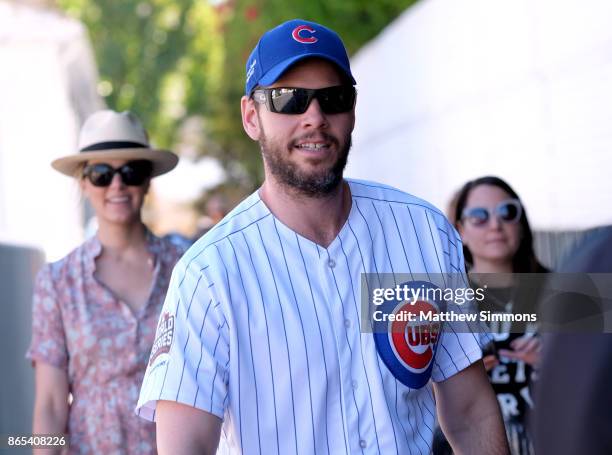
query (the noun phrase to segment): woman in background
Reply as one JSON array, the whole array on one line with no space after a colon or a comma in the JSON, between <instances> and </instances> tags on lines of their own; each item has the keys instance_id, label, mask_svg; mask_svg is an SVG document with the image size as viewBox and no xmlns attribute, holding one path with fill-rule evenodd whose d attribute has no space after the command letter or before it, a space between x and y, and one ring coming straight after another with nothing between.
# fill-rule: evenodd
<instances>
[{"instance_id":1,"label":"woman in background","mask_svg":"<svg viewBox=\"0 0 612 455\"><path fill-rule=\"evenodd\" d=\"M107 110L96 112L87 119L80 132L79 153L55 160L52 165L57 171L76 178L83 193L96 213L99 228L96 234L59 261L45 265L37 277L34 293L32 339L27 355L35 369L35 398L33 428L35 434L68 434L69 453L116 454L156 454L155 425L136 416L134 410L154 338L158 319L173 268L182 253L178 247L153 235L142 222L141 209L152 178L172 170L177 165L178 157L170 152L151 149L144 129L137 118L129 112L119 113Z\"/></svg>"},{"instance_id":2,"label":"woman in background","mask_svg":"<svg viewBox=\"0 0 612 455\"><path fill-rule=\"evenodd\" d=\"M528 307L536 301L537 286L525 286L525 277L514 274L547 272L538 261L533 250L533 236L524 207L517 193L504 181L498 177L486 176L467 182L457 194L453 213L451 217L462 238L465 258L471 282L475 286L482 286L487 282L485 298L480 304L480 309L500 313L519 313L521 308L528 312L535 312L534 307ZM534 369L538 365L540 350L540 339L532 333L525 333L525 325L490 323L491 333L482 335L489 342L483 347L484 363L501 408L512 453L517 454L533 454L533 445L526 429L526 415L532 404L529 387Z\"/></svg>"}]
</instances>

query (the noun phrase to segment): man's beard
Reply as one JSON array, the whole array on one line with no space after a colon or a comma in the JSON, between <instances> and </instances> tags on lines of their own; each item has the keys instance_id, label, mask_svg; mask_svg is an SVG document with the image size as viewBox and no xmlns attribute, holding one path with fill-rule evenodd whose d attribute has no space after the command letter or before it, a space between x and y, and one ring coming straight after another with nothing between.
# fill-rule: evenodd
<instances>
[{"instance_id":1,"label":"man's beard","mask_svg":"<svg viewBox=\"0 0 612 455\"><path fill-rule=\"evenodd\" d=\"M325 197L334 191L342 181L343 171L347 163L348 155L351 145L351 133L349 132L344 139L344 147L340 149L339 141L335 137L325 133L319 133L324 139L339 150L339 155L331 167L318 172L303 172L298 165L287 158L294 150L297 140L291 141L288 145L287 150L281 150L281 145L267 140L266 134L262 130L262 136L259 142L265 164L271 173L281 185L293 190L302 195L316 198ZM303 142L308 136L299 139Z\"/></svg>"}]
</instances>

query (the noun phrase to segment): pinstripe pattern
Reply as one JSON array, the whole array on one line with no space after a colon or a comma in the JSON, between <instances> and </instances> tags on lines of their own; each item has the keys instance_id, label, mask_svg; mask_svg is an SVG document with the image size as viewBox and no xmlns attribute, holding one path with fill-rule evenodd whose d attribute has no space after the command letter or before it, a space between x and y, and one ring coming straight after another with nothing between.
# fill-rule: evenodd
<instances>
[{"instance_id":1,"label":"pinstripe pattern","mask_svg":"<svg viewBox=\"0 0 612 455\"><path fill-rule=\"evenodd\" d=\"M175 400L214 414L225 420L222 433L236 453L253 454L429 454L436 413L430 384L420 389L410 389L395 379L378 355L372 335L360 332L360 273L430 274L464 269L460 238L439 211L423 201L392 188L368 182L349 180L353 203L348 220L328 249L296 234L271 214L255 192L187 252L175 269L163 311L176 316L175 329L170 352L157 357L145 376L137 411L144 418L154 419L155 400ZM472 334L443 333L434 362L432 379L439 381L451 376L481 357L478 345Z\"/></svg>"}]
</instances>

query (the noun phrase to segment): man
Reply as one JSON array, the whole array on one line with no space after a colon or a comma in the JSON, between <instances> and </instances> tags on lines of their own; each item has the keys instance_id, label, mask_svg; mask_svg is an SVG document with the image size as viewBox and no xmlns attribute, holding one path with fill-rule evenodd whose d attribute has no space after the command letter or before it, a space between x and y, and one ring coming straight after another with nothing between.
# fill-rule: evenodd
<instances>
[{"instance_id":1,"label":"man","mask_svg":"<svg viewBox=\"0 0 612 455\"><path fill-rule=\"evenodd\" d=\"M432 376L440 419L458 453L507 453L501 417L480 360L480 350L471 334L441 335L439 353L417 369L390 369L371 333L360 333L360 273L448 272L463 269L460 239L440 212L423 201L389 187L342 179L354 127L355 83L343 43L333 31L312 22L294 19L263 34L248 60L245 93L241 101L243 127L249 136L260 143L265 172L265 183L189 250L175 270L142 391L138 413L157 422L160 454L215 453L223 424L226 442L241 454L267 454L430 453L435 406L428 378ZM413 388L405 385L408 377L423 382Z\"/></svg>"}]
</instances>

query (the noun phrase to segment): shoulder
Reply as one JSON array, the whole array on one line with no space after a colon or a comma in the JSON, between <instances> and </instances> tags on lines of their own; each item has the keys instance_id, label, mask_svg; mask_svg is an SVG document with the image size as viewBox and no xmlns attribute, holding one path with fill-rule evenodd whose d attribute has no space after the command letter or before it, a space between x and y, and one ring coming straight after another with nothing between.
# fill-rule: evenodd
<instances>
[{"instance_id":1,"label":"shoulder","mask_svg":"<svg viewBox=\"0 0 612 455\"><path fill-rule=\"evenodd\" d=\"M444 214L437 208L425 200L391 186L370 181L351 179L346 179L350 186L352 197L359 199L370 200L377 204L397 204L409 206L412 209L427 211L434 215L444 217Z\"/></svg>"},{"instance_id":2,"label":"shoulder","mask_svg":"<svg viewBox=\"0 0 612 455\"><path fill-rule=\"evenodd\" d=\"M95 256L98 243L94 237L88 239L65 256L57 261L49 262L41 269L40 273L48 274L54 278L57 278L68 273L77 268L80 268L87 260L87 258Z\"/></svg>"},{"instance_id":3,"label":"shoulder","mask_svg":"<svg viewBox=\"0 0 612 455\"><path fill-rule=\"evenodd\" d=\"M96 242L92 239L88 239L65 256L58 260L44 264L38 272L36 276L34 293L37 293L44 290L48 291L57 290L69 285L74 279L83 274L84 266L88 261L88 257L95 253Z\"/></svg>"},{"instance_id":4,"label":"shoulder","mask_svg":"<svg viewBox=\"0 0 612 455\"><path fill-rule=\"evenodd\" d=\"M178 268L183 270L192 269L201 270L211 265L217 264L222 260L222 252L224 249L220 247L232 236L266 219L272 215L260 198L256 191L240 203L217 224L196 241L186 252L178 263Z\"/></svg>"},{"instance_id":5,"label":"shoulder","mask_svg":"<svg viewBox=\"0 0 612 455\"><path fill-rule=\"evenodd\" d=\"M448 233L449 237L456 239L459 237L455 230L442 211L427 201L411 194L388 185L369 181L353 179L346 179L350 186L352 197L360 207L368 204L376 210L391 210L394 216L404 219L404 218L412 224L424 222L432 224Z\"/></svg>"}]
</instances>

